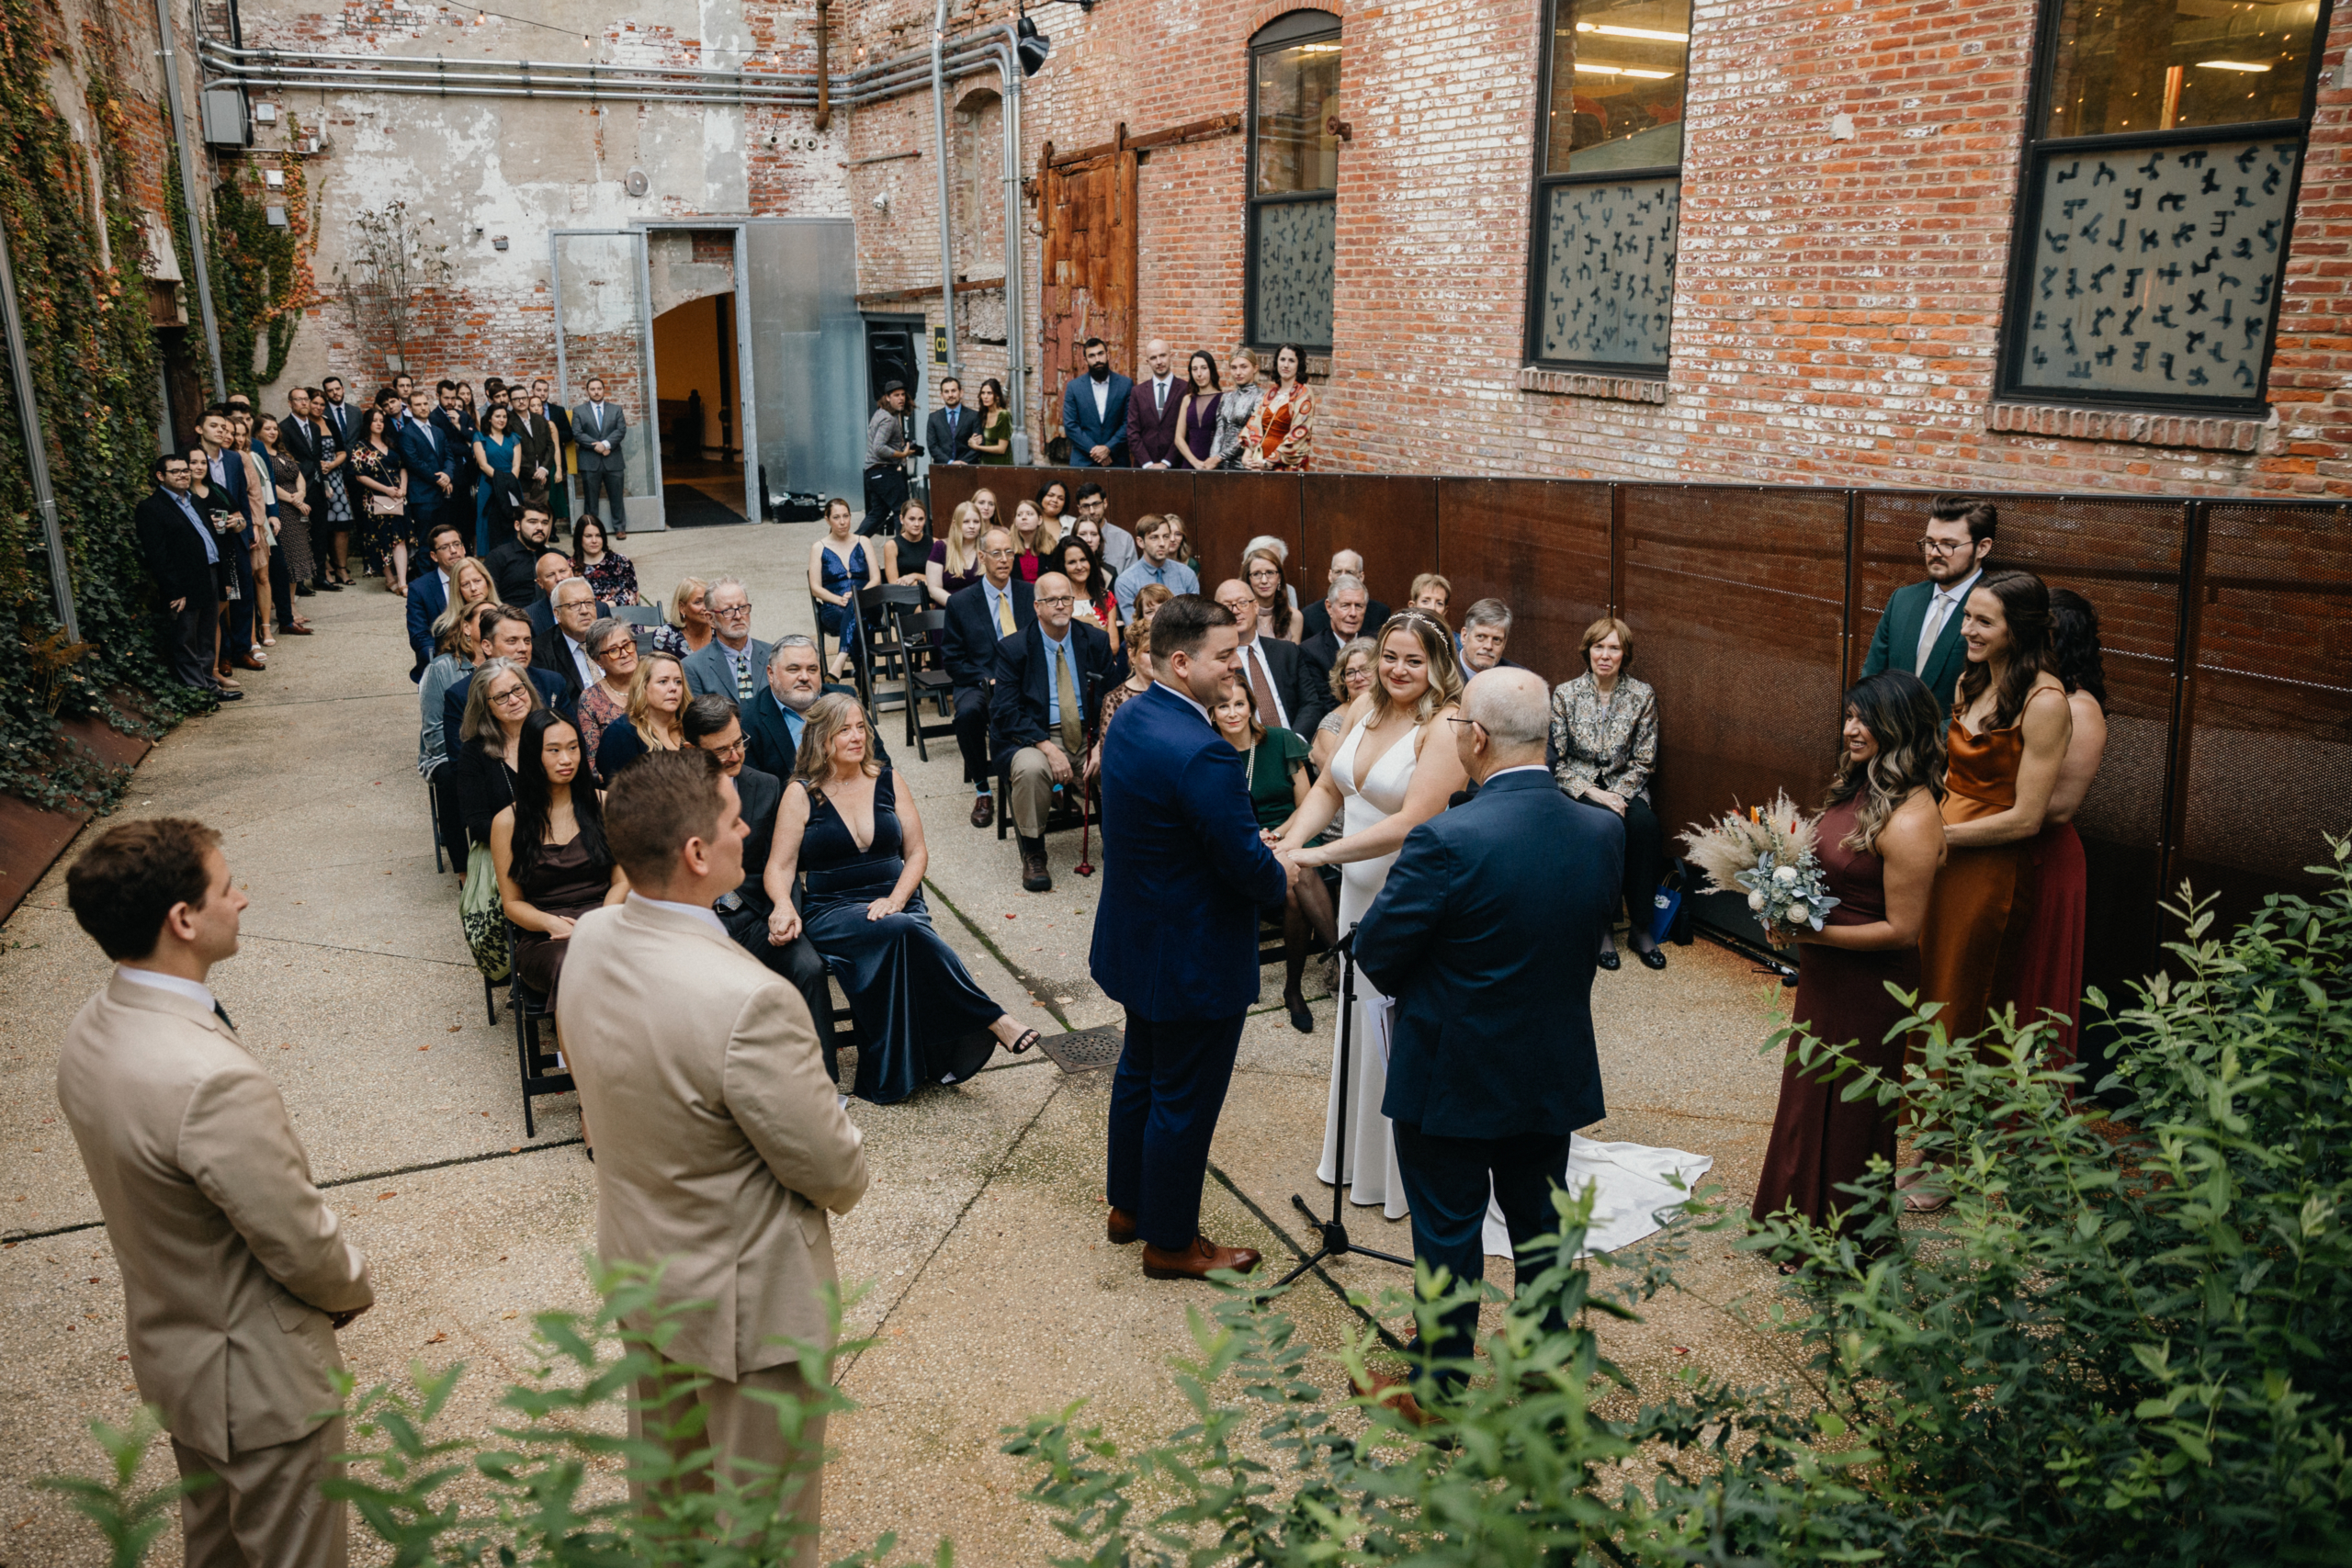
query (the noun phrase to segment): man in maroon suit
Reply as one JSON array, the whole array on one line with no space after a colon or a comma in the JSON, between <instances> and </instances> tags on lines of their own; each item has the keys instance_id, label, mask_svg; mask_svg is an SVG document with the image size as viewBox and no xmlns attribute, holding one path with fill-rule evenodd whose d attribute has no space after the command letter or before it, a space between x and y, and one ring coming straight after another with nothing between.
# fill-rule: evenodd
<instances>
[{"instance_id":1,"label":"man in maroon suit","mask_svg":"<svg viewBox=\"0 0 2352 1568\"><path fill-rule=\"evenodd\" d=\"M1173 378L1171 351L1165 340L1154 339L1147 346L1148 378L1137 379L1127 403L1126 432L1131 462L1138 468L1168 468L1177 457L1176 440L1187 386Z\"/></svg>"}]
</instances>

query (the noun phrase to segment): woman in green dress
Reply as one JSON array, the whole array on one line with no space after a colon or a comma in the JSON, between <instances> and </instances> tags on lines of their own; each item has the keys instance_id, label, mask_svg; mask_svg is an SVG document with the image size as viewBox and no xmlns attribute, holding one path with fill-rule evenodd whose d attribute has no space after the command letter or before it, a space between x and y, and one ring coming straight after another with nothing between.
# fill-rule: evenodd
<instances>
[{"instance_id":1,"label":"woman in green dress","mask_svg":"<svg viewBox=\"0 0 2352 1568\"><path fill-rule=\"evenodd\" d=\"M1245 756L1246 775L1252 807L1264 830L1278 831L1306 802L1309 790L1307 742L1288 728L1264 726L1257 716L1252 693L1244 682L1229 682L1210 715L1218 733ZM1313 937L1328 947L1337 935L1329 890L1317 869L1294 869L1283 913L1285 976L1284 1001L1292 1025L1301 1032L1312 1032L1315 1023L1302 991L1302 977Z\"/></svg>"},{"instance_id":2,"label":"woman in green dress","mask_svg":"<svg viewBox=\"0 0 2352 1568\"><path fill-rule=\"evenodd\" d=\"M1002 386L994 377L984 379L979 389L981 429L969 438L971 459L978 464L990 466L1008 466L1012 464L1011 445L1012 423Z\"/></svg>"}]
</instances>

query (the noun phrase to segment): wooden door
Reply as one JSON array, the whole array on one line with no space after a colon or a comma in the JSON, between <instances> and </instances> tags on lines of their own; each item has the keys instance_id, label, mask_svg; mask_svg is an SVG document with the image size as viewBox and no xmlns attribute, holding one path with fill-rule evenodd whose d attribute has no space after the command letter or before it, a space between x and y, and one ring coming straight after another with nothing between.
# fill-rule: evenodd
<instances>
[{"instance_id":1,"label":"wooden door","mask_svg":"<svg viewBox=\"0 0 2352 1568\"><path fill-rule=\"evenodd\" d=\"M1135 151L1120 144L1046 167L1041 196L1046 228L1043 256L1041 392L1046 405L1037 427L1059 434L1061 390L1069 378L1084 373L1083 342L1098 336L1111 346L1114 368L1131 377L1136 369L1135 308L1137 260L1136 210L1138 161Z\"/></svg>"}]
</instances>

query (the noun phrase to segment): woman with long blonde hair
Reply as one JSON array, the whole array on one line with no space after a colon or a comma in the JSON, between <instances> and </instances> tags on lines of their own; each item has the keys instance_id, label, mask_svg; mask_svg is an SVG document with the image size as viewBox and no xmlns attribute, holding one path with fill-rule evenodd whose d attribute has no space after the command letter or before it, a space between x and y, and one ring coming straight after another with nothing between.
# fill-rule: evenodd
<instances>
[{"instance_id":1,"label":"woman with long blonde hair","mask_svg":"<svg viewBox=\"0 0 2352 1568\"><path fill-rule=\"evenodd\" d=\"M1043 556L1054 541L1047 533L1044 520L1034 502L1024 498L1015 502L1011 526L1017 550L1016 570L1023 580L1034 583L1041 572Z\"/></svg>"},{"instance_id":2,"label":"woman with long blonde hair","mask_svg":"<svg viewBox=\"0 0 2352 1568\"><path fill-rule=\"evenodd\" d=\"M624 716L605 725L596 752L596 774L609 784L622 768L651 750L678 750L685 746L681 716L688 690L682 662L673 656L655 651L640 660L630 680Z\"/></svg>"},{"instance_id":3,"label":"woman with long blonde hair","mask_svg":"<svg viewBox=\"0 0 2352 1568\"><path fill-rule=\"evenodd\" d=\"M978 546L984 531L978 510L968 502L958 504L951 514L951 522L943 537L933 544L925 575L930 595L933 604L943 606L954 593L979 581L982 575Z\"/></svg>"},{"instance_id":4,"label":"woman with long blonde hair","mask_svg":"<svg viewBox=\"0 0 2352 1568\"><path fill-rule=\"evenodd\" d=\"M690 576L680 579L668 600L665 624L656 628L652 639L652 651L668 654L681 660L709 644L716 633L707 607L707 582L699 577Z\"/></svg>"},{"instance_id":5,"label":"woman with long blonde hair","mask_svg":"<svg viewBox=\"0 0 2352 1568\"><path fill-rule=\"evenodd\" d=\"M955 953L933 928L921 890L929 857L915 796L875 757L865 712L851 696L827 693L809 708L763 877L773 905L768 941L782 947L805 932L847 995L862 1040L854 1093L879 1105L903 1100L926 1083L955 1084L979 1071L1000 1044L1017 1055L1036 1043L1037 1031L1023 1029L978 987ZM794 906L795 881L804 888L799 908Z\"/></svg>"},{"instance_id":6,"label":"woman with long blonde hair","mask_svg":"<svg viewBox=\"0 0 2352 1568\"><path fill-rule=\"evenodd\" d=\"M1388 871L1410 829L1436 816L1465 782L1464 771L1443 720L1454 717L1464 683L1450 631L1428 615L1408 609L1395 615L1379 630L1374 686L1349 707L1344 736L1325 773L1279 833L1279 846L1300 876L1323 864L1339 865L1343 873L1337 929L1345 932L1363 916L1385 885ZM1320 1180L1350 1184L1355 1203L1382 1203L1389 1219L1408 1212L1388 1122L1380 1112L1385 1082L1383 1051L1373 1048L1385 1024L1387 998L1360 972L1347 1104L1341 1104L1336 1040ZM1333 1155L1341 1115L1348 1116L1350 1168L1339 1169ZM1329 843L1313 844L1336 816L1340 818L1341 837Z\"/></svg>"}]
</instances>

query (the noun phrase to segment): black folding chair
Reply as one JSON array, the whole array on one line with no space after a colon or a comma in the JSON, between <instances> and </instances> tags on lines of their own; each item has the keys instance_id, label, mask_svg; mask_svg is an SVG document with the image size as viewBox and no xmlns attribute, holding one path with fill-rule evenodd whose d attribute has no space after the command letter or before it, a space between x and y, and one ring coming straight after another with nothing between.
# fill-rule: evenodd
<instances>
[{"instance_id":1,"label":"black folding chair","mask_svg":"<svg viewBox=\"0 0 2352 1568\"><path fill-rule=\"evenodd\" d=\"M901 634L901 615L910 608L919 608L927 595L924 589L912 585L882 585L861 590L856 597L860 626L859 644L854 655L857 689L869 716L877 716L884 706L876 683L883 680L898 680L899 690L888 695L899 706L908 706L913 700L912 685L907 679L910 668L909 649Z\"/></svg>"},{"instance_id":2,"label":"black folding chair","mask_svg":"<svg viewBox=\"0 0 2352 1568\"><path fill-rule=\"evenodd\" d=\"M438 794L429 778L425 782L434 846L436 874L447 869Z\"/></svg>"},{"instance_id":3,"label":"black folding chair","mask_svg":"<svg viewBox=\"0 0 2352 1568\"><path fill-rule=\"evenodd\" d=\"M928 761L927 739L953 737L955 695L952 678L944 668L910 668L906 682L910 699L905 704L906 737L922 761ZM903 647L915 651L944 648L944 611L933 609L899 616L899 637ZM942 717L936 723L923 723L917 715L920 705L935 702Z\"/></svg>"},{"instance_id":4,"label":"black folding chair","mask_svg":"<svg viewBox=\"0 0 2352 1568\"><path fill-rule=\"evenodd\" d=\"M536 1097L571 1092L576 1089L571 1073L560 1067L553 1046L543 1046L538 1027L545 1022L552 1035L554 1014L546 998L525 983L515 961L515 931L510 921L508 928L510 968L510 1010L514 1021L526 1137L537 1137L532 1102Z\"/></svg>"}]
</instances>

